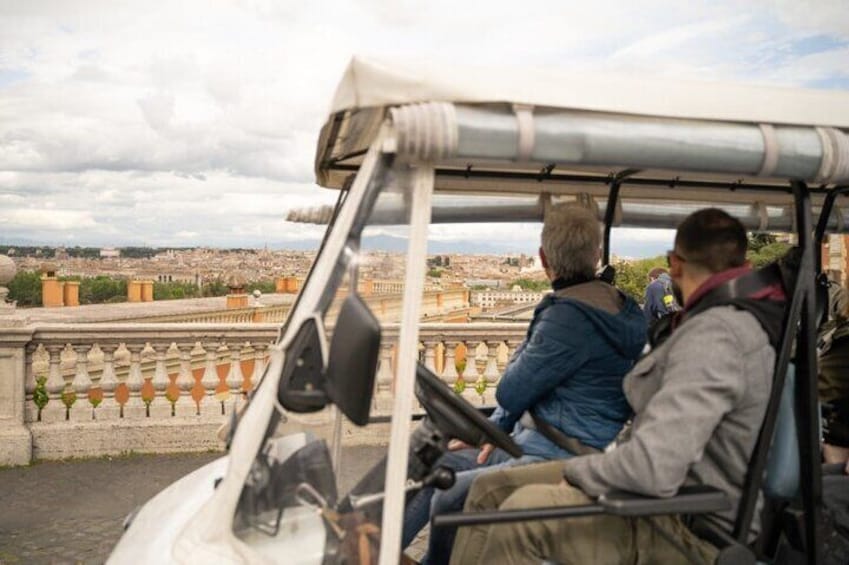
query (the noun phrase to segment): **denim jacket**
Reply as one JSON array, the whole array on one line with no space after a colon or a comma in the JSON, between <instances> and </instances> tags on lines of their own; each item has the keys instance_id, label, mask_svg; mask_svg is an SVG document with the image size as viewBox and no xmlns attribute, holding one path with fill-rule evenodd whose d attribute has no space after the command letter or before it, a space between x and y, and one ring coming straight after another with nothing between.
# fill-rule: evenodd
<instances>
[{"instance_id":1,"label":"denim jacket","mask_svg":"<svg viewBox=\"0 0 849 565\"><path fill-rule=\"evenodd\" d=\"M525 448L537 452L525 454L557 458L562 450L533 430L530 434L518 421L526 411L533 410L536 416L589 446L602 449L613 440L632 412L622 389L623 378L642 352L646 339L646 320L637 302L602 281L592 281L567 287L545 297L536 308L525 339L510 361L496 389L497 409L490 418L502 429L514 433L515 440L534 439Z\"/></svg>"}]
</instances>

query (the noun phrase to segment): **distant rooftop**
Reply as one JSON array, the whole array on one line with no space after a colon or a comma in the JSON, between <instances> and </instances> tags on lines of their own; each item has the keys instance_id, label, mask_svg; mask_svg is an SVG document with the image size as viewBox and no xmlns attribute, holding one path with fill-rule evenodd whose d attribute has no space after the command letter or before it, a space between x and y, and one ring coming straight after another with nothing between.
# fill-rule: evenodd
<instances>
[{"instance_id":1,"label":"distant rooftop","mask_svg":"<svg viewBox=\"0 0 849 565\"><path fill-rule=\"evenodd\" d=\"M226 311L226 297L207 297L146 302L99 304L73 307L37 308L19 308L17 312L28 317L31 323L83 323L137 321L143 322L147 318L157 318L167 316L177 316L197 314L208 312ZM296 294L264 294L259 301L264 306L290 305L295 301ZM253 298L248 305L253 305Z\"/></svg>"},{"instance_id":2,"label":"distant rooftop","mask_svg":"<svg viewBox=\"0 0 849 565\"><path fill-rule=\"evenodd\" d=\"M534 311L538 303L536 302L526 304L512 305L496 310L491 310L472 315L472 321L528 321L532 319Z\"/></svg>"}]
</instances>

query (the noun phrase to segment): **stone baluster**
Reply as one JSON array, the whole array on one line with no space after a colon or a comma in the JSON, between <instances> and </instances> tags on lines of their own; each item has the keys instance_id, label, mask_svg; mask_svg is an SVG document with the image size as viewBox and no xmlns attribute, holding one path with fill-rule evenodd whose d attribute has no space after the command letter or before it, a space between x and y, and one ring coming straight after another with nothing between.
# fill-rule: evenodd
<instances>
[{"instance_id":1,"label":"stone baluster","mask_svg":"<svg viewBox=\"0 0 849 565\"><path fill-rule=\"evenodd\" d=\"M486 391L481 395L484 402L487 402L494 391L494 388L500 378L500 372L498 371L497 362L498 349L501 343L500 341L486 341L487 351L487 361L483 376L487 385Z\"/></svg>"},{"instance_id":2,"label":"stone baluster","mask_svg":"<svg viewBox=\"0 0 849 565\"><path fill-rule=\"evenodd\" d=\"M175 383L181 392L175 404L175 415L182 417L194 417L198 415L198 407L196 402L192 396L192 390L195 385L195 381L192 370L191 361L191 353L195 346L195 343L179 343L177 346L179 350L180 362L180 369Z\"/></svg>"},{"instance_id":3,"label":"stone baluster","mask_svg":"<svg viewBox=\"0 0 849 565\"><path fill-rule=\"evenodd\" d=\"M497 361L498 349L501 343L500 341L486 341L487 351L487 363L483 374L489 384L494 385L499 380L500 374L497 365Z\"/></svg>"},{"instance_id":4,"label":"stone baluster","mask_svg":"<svg viewBox=\"0 0 849 565\"><path fill-rule=\"evenodd\" d=\"M88 369L88 355L93 346L86 344L78 344L73 346L77 356L75 374L72 383L72 387L75 393L75 399L69 410L69 419L76 421L89 421L94 419L93 411L93 407L89 399L89 391L91 390L92 384Z\"/></svg>"},{"instance_id":5,"label":"stone baluster","mask_svg":"<svg viewBox=\"0 0 849 565\"><path fill-rule=\"evenodd\" d=\"M62 377L60 365L61 361L61 355L64 345L52 344L45 347L48 352L49 358L49 362L48 377L45 386L48 396L48 402L41 414L41 420L44 422L55 422L67 420L67 408L63 402L62 395L65 389L66 383Z\"/></svg>"},{"instance_id":6,"label":"stone baluster","mask_svg":"<svg viewBox=\"0 0 849 565\"><path fill-rule=\"evenodd\" d=\"M244 382L244 377L242 372L241 363L242 343L237 343L233 344L228 344L230 355L230 366L225 381L229 391L229 396L225 406L227 413L238 409L244 400L242 392L242 386Z\"/></svg>"},{"instance_id":7,"label":"stone baluster","mask_svg":"<svg viewBox=\"0 0 849 565\"><path fill-rule=\"evenodd\" d=\"M393 377L392 356L395 343L382 340L380 350L380 359L376 377L376 388L373 401L376 411L382 413L391 413L392 409L392 389Z\"/></svg>"},{"instance_id":8,"label":"stone baluster","mask_svg":"<svg viewBox=\"0 0 849 565\"><path fill-rule=\"evenodd\" d=\"M254 365L252 373L250 377L250 390L253 390L259 383L264 373L266 365L266 353L269 344L261 342L254 342L251 344L254 351Z\"/></svg>"},{"instance_id":9,"label":"stone baluster","mask_svg":"<svg viewBox=\"0 0 849 565\"><path fill-rule=\"evenodd\" d=\"M455 355L455 351L459 341L455 340L447 339L444 341L445 353L445 360L441 379L453 389L456 385L459 375L456 370Z\"/></svg>"},{"instance_id":10,"label":"stone baluster","mask_svg":"<svg viewBox=\"0 0 849 565\"><path fill-rule=\"evenodd\" d=\"M472 386L476 382L478 377L480 374L478 367L478 356L477 351L478 347L483 341L479 338L473 337L475 338L470 338L465 341L466 352L465 355L465 368L463 372L463 376L468 386Z\"/></svg>"},{"instance_id":11,"label":"stone baluster","mask_svg":"<svg viewBox=\"0 0 849 565\"><path fill-rule=\"evenodd\" d=\"M31 344L26 347L25 354L25 393L24 422L36 422L38 418L38 408L34 401L34 394L37 384L33 366L33 360L35 351L37 346Z\"/></svg>"},{"instance_id":12,"label":"stone baluster","mask_svg":"<svg viewBox=\"0 0 849 565\"><path fill-rule=\"evenodd\" d=\"M203 344L206 359L204 372L202 376L201 383L204 389L204 397L200 403L200 415L214 418L223 415L223 408L221 403L216 396L216 389L220 383L220 379L217 370L218 350L221 344L217 341L208 341Z\"/></svg>"},{"instance_id":13,"label":"stone baluster","mask_svg":"<svg viewBox=\"0 0 849 565\"><path fill-rule=\"evenodd\" d=\"M438 375L438 371L436 365L436 361L437 349L440 342L432 339L428 339L423 341L424 350L423 354L424 360L423 359L424 366L434 374ZM415 403L415 410L421 411L423 408L416 398Z\"/></svg>"},{"instance_id":14,"label":"stone baluster","mask_svg":"<svg viewBox=\"0 0 849 565\"><path fill-rule=\"evenodd\" d=\"M523 341L523 339L507 339L506 342L507 350L506 361L504 367L502 367L502 372L506 368L506 364L509 364L510 359L514 356L517 349Z\"/></svg>"},{"instance_id":15,"label":"stone baluster","mask_svg":"<svg viewBox=\"0 0 849 565\"><path fill-rule=\"evenodd\" d=\"M143 419L147 417L147 407L142 397L141 390L144 384L144 380L141 365L141 352L145 347L145 343L129 343L124 344L130 353L130 364L129 371L126 382L126 386L129 394L127 402L123 406L122 414L124 419Z\"/></svg>"},{"instance_id":16,"label":"stone baluster","mask_svg":"<svg viewBox=\"0 0 849 565\"><path fill-rule=\"evenodd\" d=\"M95 418L102 421L119 420L121 413L121 407L118 403L115 397L115 393L118 383L116 376L115 369L114 354L119 345L115 344L100 344L99 347L103 354L103 366L99 382L99 386L102 392L103 397L95 412Z\"/></svg>"},{"instance_id":17,"label":"stone baluster","mask_svg":"<svg viewBox=\"0 0 849 565\"><path fill-rule=\"evenodd\" d=\"M170 343L156 343L151 345L155 352L155 368L152 383L155 393L149 407L149 414L151 418L170 418L172 414L172 406L166 395L167 388L170 383L166 363L166 356L167 352L170 347Z\"/></svg>"},{"instance_id":18,"label":"stone baluster","mask_svg":"<svg viewBox=\"0 0 849 565\"><path fill-rule=\"evenodd\" d=\"M476 403L480 403L482 394L478 391L487 385L483 374L478 372L478 346L483 342L478 338L470 338L465 341L466 351L465 356L466 358L463 376L465 387L463 391L463 395L469 402Z\"/></svg>"},{"instance_id":19,"label":"stone baluster","mask_svg":"<svg viewBox=\"0 0 849 565\"><path fill-rule=\"evenodd\" d=\"M435 374L437 374L437 370L435 362L437 347L439 343L438 341L430 340L423 340L424 348L424 363L425 367Z\"/></svg>"}]
</instances>

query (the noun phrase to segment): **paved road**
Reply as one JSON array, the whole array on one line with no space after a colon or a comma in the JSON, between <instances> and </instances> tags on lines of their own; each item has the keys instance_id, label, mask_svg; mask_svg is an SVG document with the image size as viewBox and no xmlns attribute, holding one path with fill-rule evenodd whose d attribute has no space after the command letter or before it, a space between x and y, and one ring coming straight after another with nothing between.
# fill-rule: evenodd
<instances>
[{"instance_id":1,"label":"paved road","mask_svg":"<svg viewBox=\"0 0 849 565\"><path fill-rule=\"evenodd\" d=\"M52 564L103 563L120 536L122 520L130 511L181 476L220 456L214 452L201 454L150 455L55 462L43 462L27 467L0 469L0 564ZM343 493L385 452L385 448L367 447L351 447L342 452L340 489Z\"/></svg>"}]
</instances>

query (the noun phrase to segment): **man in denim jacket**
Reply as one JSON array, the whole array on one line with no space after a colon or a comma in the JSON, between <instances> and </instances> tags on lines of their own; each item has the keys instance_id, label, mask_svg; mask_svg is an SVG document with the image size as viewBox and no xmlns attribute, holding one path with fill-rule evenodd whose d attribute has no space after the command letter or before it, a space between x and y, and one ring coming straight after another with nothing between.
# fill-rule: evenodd
<instances>
[{"instance_id":1,"label":"man in denim jacket","mask_svg":"<svg viewBox=\"0 0 849 565\"><path fill-rule=\"evenodd\" d=\"M455 485L446 492L425 488L407 503L402 544L408 545L433 514L461 510L472 481L479 474L495 468L570 457L579 453L598 452L613 440L632 413L622 390L622 380L642 351L646 338L646 321L635 300L595 277L600 247L600 225L592 211L576 206L559 206L549 209L544 222L540 255L553 289L537 306L525 340L511 359L496 389L497 409L490 418L501 428L511 434L525 454L517 460L488 444L478 451L456 442L438 464L449 466L458 472ZM445 563L449 558L455 532L449 529L432 530L424 563ZM557 433L558 444L548 438Z\"/></svg>"}]
</instances>

